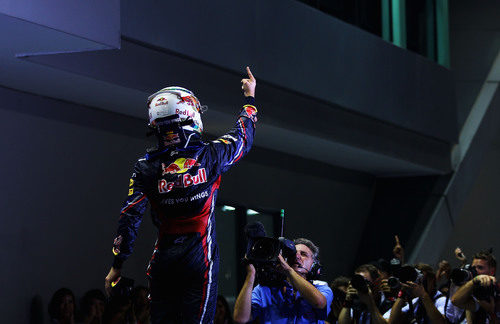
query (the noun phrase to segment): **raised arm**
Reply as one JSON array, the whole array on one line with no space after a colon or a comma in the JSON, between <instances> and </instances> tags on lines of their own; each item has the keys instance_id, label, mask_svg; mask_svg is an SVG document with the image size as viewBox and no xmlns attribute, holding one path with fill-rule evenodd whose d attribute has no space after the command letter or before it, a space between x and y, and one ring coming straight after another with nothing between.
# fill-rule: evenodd
<instances>
[{"instance_id":1,"label":"raised arm","mask_svg":"<svg viewBox=\"0 0 500 324\"><path fill-rule=\"evenodd\" d=\"M247 275L243 286L236 300L234 308L234 321L238 323L245 323L251 320L251 306L252 292L255 279L255 269L253 265L249 264L247 267Z\"/></svg>"}]
</instances>

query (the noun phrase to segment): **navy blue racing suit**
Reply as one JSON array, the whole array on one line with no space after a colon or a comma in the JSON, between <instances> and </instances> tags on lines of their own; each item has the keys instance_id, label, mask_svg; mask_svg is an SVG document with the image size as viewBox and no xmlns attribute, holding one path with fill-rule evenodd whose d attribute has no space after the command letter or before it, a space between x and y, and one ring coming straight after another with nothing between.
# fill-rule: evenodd
<instances>
[{"instance_id":1,"label":"navy blue racing suit","mask_svg":"<svg viewBox=\"0 0 500 324\"><path fill-rule=\"evenodd\" d=\"M211 142L203 142L199 136L191 137L186 148L182 145L170 146L145 156L137 161L130 182L128 198L125 202L120 214L119 225L113 248L115 256L114 267L118 269L131 253L143 215L149 201L153 220L158 229L158 237L147 272L150 282L152 307L151 312L153 323L181 322L186 323L212 323L216 306L217 288L217 278L219 261L215 227L214 208L222 174L243 157L250 149L253 142L257 110L254 105L254 98L248 96L236 124L228 133Z\"/></svg>"}]
</instances>

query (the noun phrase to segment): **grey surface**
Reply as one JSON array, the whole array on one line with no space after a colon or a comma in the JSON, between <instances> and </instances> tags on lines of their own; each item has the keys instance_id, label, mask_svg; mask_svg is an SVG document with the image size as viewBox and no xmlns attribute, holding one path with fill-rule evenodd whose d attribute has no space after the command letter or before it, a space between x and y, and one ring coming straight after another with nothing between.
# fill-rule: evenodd
<instances>
[{"instance_id":1,"label":"grey surface","mask_svg":"<svg viewBox=\"0 0 500 324\"><path fill-rule=\"evenodd\" d=\"M234 105L227 105L239 98L239 83L245 65L251 65L259 81L258 96L262 112L261 123L265 140L259 134L255 145L330 164L373 174L388 176L439 174L449 172L451 166L449 156L450 146L456 139L455 107L452 74L424 58L391 45L372 35L297 2L282 1L258 1L251 4L222 0L209 3L194 1L167 4L151 1L122 1L120 26L123 39L120 50L113 50L81 32L54 29L50 24L45 25L1 15L2 36L8 46L0 50L0 57L4 73L0 79L0 85L143 118L144 114L144 101L149 93L169 84L183 85L194 90L204 103L211 107L206 119L207 129L219 130L223 124L221 114L233 114ZM89 35L101 29L104 36L117 33L113 18L107 24L85 20ZM66 17L58 17L53 23L66 23ZM46 53L75 52L70 54L36 55ZM99 15L112 7L114 2L106 5ZM73 10L77 2L71 2L67 5ZM86 5L82 9L82 15L90 10ZM289 21L301 21L301 24L288 24ZM75 22L75 28L84 28Z\"/></svg>"},{"instance_id":2,"label":"grey surface","mask_svg":"<svg viewBox=\"0 0 500 324\"><path fill-rule=\"evenodd\" d=\"M0 2L0 13L28 22L57 31L65 33L113 48L119 47L120 43L120 0L109 0L105 1L93 0L84 1L74 0L17 0L13 1L4 1ZM86 48L73 48L73 50L83 50Z\"/></svg>"}]
</instances>

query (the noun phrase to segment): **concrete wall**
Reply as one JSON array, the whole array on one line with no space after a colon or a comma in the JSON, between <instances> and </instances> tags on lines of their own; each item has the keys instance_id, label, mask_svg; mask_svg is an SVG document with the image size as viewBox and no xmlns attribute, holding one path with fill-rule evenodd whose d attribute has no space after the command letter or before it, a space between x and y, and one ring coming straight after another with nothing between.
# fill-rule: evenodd
<instances>
[{"instance_id":1,"label":"concrete wall","mask_svg":"<svg viewBox=\"0 0 500 324\"><path fill-rule=\"evenodd\" d=\"M498 167L500 164L500 144L497 140L491 146L489 151L484 155L484 159L480 167L481 170L474 183L461 211L456 219L455 226L441 254L441 259L453 260L452 266L457 267L459 262L455 260L453 252L456 247L461 247L471 263L472 257L477 251L492 248L497 261L500 257L500 241L498 237L498 230L500 227L500 217L498 217L500 209L500 203L498 197L500 178L500 171Z\"/></svg>"}]
</instances>

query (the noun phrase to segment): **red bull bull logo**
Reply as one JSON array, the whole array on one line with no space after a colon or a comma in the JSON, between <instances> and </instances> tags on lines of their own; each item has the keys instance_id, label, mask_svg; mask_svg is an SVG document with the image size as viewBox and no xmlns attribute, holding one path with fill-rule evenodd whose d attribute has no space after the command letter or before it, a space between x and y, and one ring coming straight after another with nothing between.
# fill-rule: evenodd
<instances>
[{"instance_id":1,"label":"red bull bull logo","mask_svg":"<svg viewBox=\"0 0 500 324\"><path fill-rule=\"evenodd\" d=\"M155 106L166 105L168 104L168 100L166 98L162 97L158 99L155 105Z\"/></svg>"},{"instance_id":2,"label":"red bull bull logo","mask_svg":"<svg viewBox=\"0 0 500 324\"><path fill-rule=\"evenodd\" d=\"M205 168L200 168L195 176L188 173L183 175L179 174L175 181L168 181L164 179L159 180L158 185L158 189L159 193L166 193L170 192L173 188L185 188L207 182L207 177ZM173 173L179 173L178 171Z\"/></svg>"},{"instance_id":3,"label":"red bull bull logo","mask_svg":"<svg viewBox=\"0 0 500 324\"><path fill-rule=\"evenodd\" d=\"M255 123L257 120L257 116L256 118L257 110L254 106L250 105L245 105L244 108L245 113L247 114L249 118L251 118Z\"/></svg>"},{"instance_id":4,"label":"red bull bull logo","mask_svg":"<svg viewBox=\"0 0 500 324\"><path fill-rule=\"evenodd\" d=\"M180 96L180 100L177 104L184 102L185 103L191 106L196 107L196 99L194 97L190 96Z\"/></svg>"},{"instance_id":5,"label":"red bull bull logo","mask_svg":"<svg viewBox=\"0 0 500 324\"><path fill-rule=\"evenodd\" d=\"M197 159L188 158L178 158L172 163L167 166L163 163L162 164L162 171L163 169L162 175L184 173L186 172L194 166L198 166L201 164L197 163Z\"/></svg>"}]
</instances>

